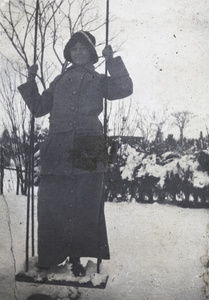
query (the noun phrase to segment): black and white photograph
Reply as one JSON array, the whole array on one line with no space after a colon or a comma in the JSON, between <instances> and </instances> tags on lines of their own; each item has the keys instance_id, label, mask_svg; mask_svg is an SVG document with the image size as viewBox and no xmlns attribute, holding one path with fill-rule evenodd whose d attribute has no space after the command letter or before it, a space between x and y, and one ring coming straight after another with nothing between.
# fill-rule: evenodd
<instances>
[{"instance_id":1,"label":"black and white photograph","mask_svg":"<svg viewBox=\"0 0 209 300\"><path fill-rule=\"evenodd\" d=\"M1 222L0 237L0 300L209 300L209 79L209 2L205 0L114 0L0 0L0 218Z\"/></svg>"}]
</instances>

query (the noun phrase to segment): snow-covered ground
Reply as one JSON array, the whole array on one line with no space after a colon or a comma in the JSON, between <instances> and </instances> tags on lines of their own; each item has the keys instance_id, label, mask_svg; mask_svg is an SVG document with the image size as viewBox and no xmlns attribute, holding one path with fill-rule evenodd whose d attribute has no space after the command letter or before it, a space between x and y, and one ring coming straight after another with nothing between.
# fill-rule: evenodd
<instances>
[{"instance_id":1,"label":"snow-covered ground","mask_svg":"<svg viewBox=\"0 0 209 300\"><path fill-rule=\"evenodd\" d=\"M185 209L177 207L156 204L118 203L105 203L108 234L111 253L111 261L103 261L103 271L109 274L108 284L105 290L79 288L81 300L203 300L207 299L207 285L206 266L208 259L208 211L201 209ZM77 291L75 288L69 288L39 285L40 286L24 283L15 283L14 274L23 266L25 255L25 231L26 197L14 195L10 183L5 186L5 195L0 197L0 216L1 220L0 241L0 255L1 259L0 276L0 300L26 300L29 295L36 293L41 293L50 295L57 299L67 299L67 294L76 295Z\"/></svg>"}]
</instances>

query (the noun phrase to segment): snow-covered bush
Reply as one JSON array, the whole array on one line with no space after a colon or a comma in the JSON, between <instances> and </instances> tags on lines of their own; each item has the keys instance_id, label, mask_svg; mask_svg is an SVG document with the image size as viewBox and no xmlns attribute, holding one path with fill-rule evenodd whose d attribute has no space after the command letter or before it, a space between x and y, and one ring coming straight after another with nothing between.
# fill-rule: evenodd
<instances>
[{"instance_id":1,"label":"snow-covered bush","mask_svg":"<svg viewBox=\"0 0 209 300\"><path fill-rule=\"evenodd\" d=\"M111 185L108 185L110 200L117 199L118 194L123 201L134 199L138 202L142 202L147 201L152 202L156 201L163 202L169 201L176 202L184 202L185 205L193 203L196 204L199 202L205 204L209 195L209 153L207 150L191 154L181 154L174 152L167 152L160 155L147 153L138 151L129 145L121 145L121 147L118 151L118 156L122 155L119 160L119 164L111 166L113 171L109 173Z\"/></svg>"}]
</instances>

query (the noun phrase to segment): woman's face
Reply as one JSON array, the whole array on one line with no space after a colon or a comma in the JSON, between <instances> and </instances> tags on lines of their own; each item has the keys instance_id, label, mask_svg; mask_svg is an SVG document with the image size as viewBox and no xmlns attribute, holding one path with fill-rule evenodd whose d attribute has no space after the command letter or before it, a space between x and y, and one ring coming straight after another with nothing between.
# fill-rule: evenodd
<instances>
[{"instance_id":1,"label":"woman's face","mask_svg":"<svg viewBox=\"0 0 209 300\"><path fill-rule=\"evenodd\" d=\"M91 61L91 55L89 50L83 45L79 42L77 42L70 50L71 57L73 64L80 65L78 66L85 65Z\"/></svg>"}]
</instances>

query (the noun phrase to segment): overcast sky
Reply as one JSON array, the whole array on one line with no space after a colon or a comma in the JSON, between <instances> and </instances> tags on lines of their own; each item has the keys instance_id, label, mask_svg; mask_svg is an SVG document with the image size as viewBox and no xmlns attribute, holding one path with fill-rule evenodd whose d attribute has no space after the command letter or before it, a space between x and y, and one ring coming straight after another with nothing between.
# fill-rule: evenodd
<instances>
[{"instance_id":1,"label":"overcast sky","mask_svg":"<svg viewBox=\"0 0 209 300\"><path fill-rule=\"evenodd\" d=\"M165 108L171 112L175 110L189 110L198 115L194 125L190 130L190 136L199 134L199 130L205 128L209 113L208 105L209 101L209 82L208 78L209 70L209 1L203 0L117 0L110 0L110 15L118 18L110 24L110 37L113 33L122 30L116 42L124 41L120 54L123 58L134 83L134 93L132 97L134 105L142 107L146 106L151 110L158 110ZM96 5L99 7L99 13L105 16L106 1L95 0ZM5 50L5 44L0 46ZM0 0L1 5L4 0Z\"/></svg>"},{"instance_id":2,"label":"overcast sky","mask_svg":"<svg viewBox=\"0 0 209 300\"><path fill-rule=\"evenodd\" d=\"M208 82L209 66L209 1L179 0L122 0L112 2L110 7L112 12L120 19L120 25L124 30L120 37L126 39L124 46L123 55L135 83L135 95L140 101L151 104L158 107L158 105L168 105L171 109L176 107L188 109L188 105L196 111L197 103L201 112L205 112L205 107L208 103L209 86Z\"/></svg>"},{"instance_id":3,"label":"overcast sky","mask_svg":"<svg viewBox=\"0 0 209 300\"><path fill-rule=\"evenodd\" d=\"M119 19L110 25L110 32L120 26L123 31L119 37L126 40L121 54L123 57L134 82L134 102L143 106L146 105L149 109L157 110L163 107L170 111L177 110L190 110L198 115L193 128L190 128L190 136L200 133L198 127L200 120L208 119L209 111L208 107L209 103L209 79L208 81L209 70L209 1L201 0L124 0L116 1L110 0L110 11Z\"/></svg>"}]
</instances>

